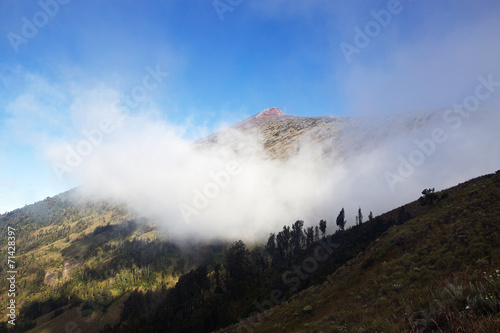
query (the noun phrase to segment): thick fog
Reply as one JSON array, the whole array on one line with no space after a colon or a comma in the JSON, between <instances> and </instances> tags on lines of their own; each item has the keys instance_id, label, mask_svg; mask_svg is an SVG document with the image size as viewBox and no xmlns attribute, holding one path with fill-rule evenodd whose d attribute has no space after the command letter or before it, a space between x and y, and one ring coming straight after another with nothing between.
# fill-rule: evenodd
<instances>
[{"instance_id":1,"label":"thick fog","mask_svg":"<svg viewBox=\"0 0 500 333\"><path fill-rule=\"evenodd\" d=\"M86 110L100 110L94 114L88 111L85 121L87 129L78 142L52 144L47 151L47 157L56 176L63 179L77 177L83 185L79 188L82 195L125 203L139 215L148 217L155 222L173 238L236 239L255 240L277 231L299 219L304 220L306 226L317 225L321 218L327 220L329 233L336 229L335 218L343 206L346 211L347 226L354 224L357 210L360 206L366 219L370 210L376 215L418 198L424 188L434 187L439 190L480 175L500 169L499 106L492 104L481 103L470 111L452 108L434 111L414 112L390 116L349 119L349 127L342 132L342 143L327 142L334 150L328 157L323 154L325 147L304 139L300 143L299 153L285 161L269 159L259 136L249 136L228 128L220 130L218 145L198 145L184 138L186 129L171 125L153 112L133 116L122 112L112 104L107 104L107 96L91 94L75 104L75 108L86 106ZM94 107L85 103L95 103Z\"/></svg>"}]
</instances>

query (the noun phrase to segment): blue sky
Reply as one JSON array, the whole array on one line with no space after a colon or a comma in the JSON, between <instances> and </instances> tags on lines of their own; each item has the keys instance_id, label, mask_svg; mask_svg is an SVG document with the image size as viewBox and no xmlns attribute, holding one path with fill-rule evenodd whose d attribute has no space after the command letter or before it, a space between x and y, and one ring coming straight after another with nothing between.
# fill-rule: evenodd
<instances>
[{"instance_id":1,"label":"blue sky","mask_svg":"<svg viewBox=\"0 0 500 333\"><path fill-rule=\"evenodd\" d=\"M65 0L16 1L0 0L0 212L8 211L69 189L79 183L77 179L58 180L51 167L51 148L55 143L78 142L83 132L96 127L107 112L109 98L122 104L129 94L146 92L127 112L146 116L182 128L185 139L194 140L227 124L232 124L269 107L279 107L287 114L302 116L338 115L349 116L450 107L474 88L478 75L500 77L500 3L496 1L408 1L232 0L127 1ZM366 45L356 44L356 27L369 35ZM356 48L357 52L347 57L341 47L342 43ZM146 76L155 70L165 74L156 83ZM386 19L378 24L373 13ZM144 89L145 83L154 89Z\"/></svg>"}]
</instances>

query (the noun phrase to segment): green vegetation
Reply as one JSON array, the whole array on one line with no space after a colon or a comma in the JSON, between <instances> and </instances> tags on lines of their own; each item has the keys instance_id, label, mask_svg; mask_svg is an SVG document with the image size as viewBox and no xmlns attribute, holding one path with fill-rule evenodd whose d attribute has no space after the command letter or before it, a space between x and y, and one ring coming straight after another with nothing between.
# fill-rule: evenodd
<instances>
[{"instance_id":1,"label":"green vegetation","mask_svg":"<svg viewBox=\"0 0 500 333\"><path fill-rule=\"evenodd\" d=\"M0 230L6 235L8 226L17 229L16 246L17 279L16 304L20 312L14 331L23 332L36 325L37 319L52 313L50 319L60 316L64 307L70 306L80 316L96 315L104 318L108 308L134 290L149 291L166 289L174 286L180 276L201 264L213 264L218 254L225 248L225 244L188 244L183 248L160 235L149 221L135 217L124 207L110 204L102 201L76 201L71 191L0 216ZM2 284L0 299L2 304L7 304L7 284ZM0 239L0 247L7 249L7 237ZM8 270L5 261L0 268L2 273ZM4 330L7 324L3 321L0 330Z\"/></svg>"},{"instance_id":2,"label":"green vegetation","mask_svg":"<svg viewBox=\"0 0 500 333\"><path fill-rule=\"evenodd\" d=\"M411 214L419 215L430 208L415 202L373 219L372 223L363 223L321 239L315 237L311 227L303 230L304 221L298 220L290 226L283 226L282 231L270 235L264 247L258 246L248 249L242 241L234 242L226 252L225 260L211 273L207 274L208 280L206 284L192 282L191 286L203 286L189 289L179 282L174 288L153 296L161 300L156 309L151 309L147 312L136 312L136 316L129 316L127 320L114 327L114 332L123 332L129 330L136 332L146 332L162 330L177 332L209 332L238 321L250 315L270 310L273 306L293 297L298 292L316 284L323 283L328 276L367 249L367 247L391 227L405 222L411 218ZM125 302L125 306L137 307L137 311L146 301L146 295L137 294L134 305ZM200 278L199 273L194 270L186 275L186 281L195 281ZM316 312L309 309L308 304L302 304L305 313L311 315ZM319 229L326 230L326 221L320 220ZM242 326L247 325L244 319Z\"/></svg>"},{"instance_id":3,"label":"green vegetation","mask_svg":"<svg viewBox=\"0 0 500 333\"><path fill-rule=\"evenodd\" d=\"M296 295L267 315L251 318L246 322L227 328L222 332L236 332L238 328L252 323L252 332L466 332L500 332L500 254L497 249L500 238L500 171L496 174L480 177L436 195L431 207L416 214L411 205L405 205L406 214L414 216L403 224L392 227L357 256L335 271L324 283L313 286ZM306 305L313 306L314 312L306 315L303 310ZM393 215L400 216L401 209Z\"/></svg>"},{"instance_id":4,"label":"green vegetation","mask_svg":"<svg viewBox=\"0 0 500 333\"><path fill-rule=\"evenodd\" d=\"M69 192L0 216L0 230L6 234L7 225L18 229L18 288L21 313L14 331L61 331L69 321L77 322L82 331L131 332L171 331L176 332L207 332L219 329L223 332L422 332L442 331L465 332L492 332L500 330L500 253L496 250L500 239L500 173L477 178L442 192L426 189L418 200L376 217L370 212L366 222L359 207L356 226L345 228L345 209L340 210L336 223L339 228L334 234L326 235L327 221L322 220L315 226L304 227L304 221L299 220L270 235L264 244L245 244L241 240L231 243L186 243L181 246L170 241L156 230L153 221L138 218L123 207L99 201L73 201ZM2 284L1 301L6 304L6 287ZM0 246L6 247L6 239L1 239ZM0 331L7 330L3 321Z\"/></svg>"}]
</instances>

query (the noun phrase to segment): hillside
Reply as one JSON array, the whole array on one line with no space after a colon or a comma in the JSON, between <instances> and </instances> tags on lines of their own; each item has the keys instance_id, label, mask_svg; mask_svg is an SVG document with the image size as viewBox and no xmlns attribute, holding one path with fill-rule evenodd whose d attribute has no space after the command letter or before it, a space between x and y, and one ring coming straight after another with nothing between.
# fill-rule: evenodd
<instances>
[{"instance_id":1,"label":"hillside","mask_svg":"<svg viewBox=\"0 0 500 333\"><path fill-rule=\"evenodd\" d=\"M147 219L123 203L84 198L72 190L0 216L0 230L5 234L13 227L16 232L16 297L17 323L14 332L57 332L68 329L68 325L86 332L113 331L147 332L164 329L176 332L205 332L220 329L237 322L256 312L256 304L265 304L274 291L279 290L289 301L274 310L272 315L254 327L255 318L241 324L256 331L337 331L368 330L398 331L409 329L414 325L439 326L442 314L428 294L445 293L452 286L460 285L460 301L477 296L468 283L477 282L490 289L481 273L494 274L498 263L493 244L498 241L498 174L475 179L439 194L437 203L425 206L415 201L342 231L321 237L316 221L286 221L282 231L276 230L265 243L264 239L248 244L236 240L208 242L185 239L181 242L170 240L168 230L160 229L153 213ZM438 112L417 112L383 118L299 117L284 115L279 109L271 108L196 142L197 149L209 150L229 141L237 149L246 138L258 139L269 159L287 160L305 147L318 145L322 152L314 158L342 160L373 148L396 135L402 136L431 129ZM316 255L318 244L325 247L330 255L308 273L306 278L288 280L283 276ZM467 311L467 316L456 325L473 325L463 320L480 321L486 327L495 327L496 321ZM5 282L0 288L0 303L7 306L9 285ZM443 299L444 308L455 316L465 315L456 306ZM4 237L0 242L1 249L7 249L8 238ZM5 261L0 267L0 272L6 276L8 269ZM328 230L336 230L335 221L328 220ZM6 331L5 315L0 330ZM239 328L235 326L225 329L231 332ZM331 306L342 310L331 312ZM499 314L495 307L490 313ZM332 213L340 207L331 207Z\"/></svg>"},{"instance_id":2,"label":"hillside","mask_svg":"<svg viewBox=\"0 0 500 333\"><path fill-rule=\"evenodd\" d=\"M16 230L16 246L15 261L17 270L16 281L17 331L23 332L36 325L35 332L54 332L63 329L68 322L76 323L84 332L98 332L107 324L115 324L120 318L120 306L127 298L130 291L136 288L143 290L167 288L173 286L181 275L200 264L211 261L224 246L220 244L188 243L183 247L168 240L167 235L157 230L153 222L137 216L124 206L95 200L84 200L75 196L75 191L70 191L0 216L0 230L6 236L8 227ZM7 305L9 285L4 283L1 287L0 302ZM0 272L6 276L8 269L6 260L0 267ZM7 236L0 240L0 247L7 249Z\"/></svg>"},{"instance_id":3,"label":"hillside","mask_svg":"<svg viewBox=\"0 0 500 333\"><path fill-rule=\"evenodd\" d=\"M228 248L222 261L211 270L203 265L181 277L175 287L162 293L145 294L138 291L124 303L123 321L113 328L113 332L158 332L162 331L183 332L210 332L228 323L239 321L238 325L228 327L219 332L257 331L268 332L275 331L288 332L375 331L402 332L423 325L431 331L434 326L464 328L467 332L473 327L484 325L487 332L496 327L499 310L495 267L499 257L494 253L498 238L498 207L489 209L499 199L499 173L471 180L451 189L437 193L430 193L413 202L322 239L312 227L302 230L303 221L297 221L276 234L271 234L265 246L246 246L242 241L235 242ZM460 282L463 293L451 303L444 297L442 306L433 299ZM491 273L495 280L480 279L481 272ZM158 299L158 305L150 307L148 299ZM460 317L467 305L469 310L467 319ZM480 283L466 291L470 281ZM270 309L274 305L288 299L282 306ZM475 226L476 215L484 216ZM457 322L450 322L451 318L457 318Z\"/></svg>"},{"instance_id":4,"label":"hillside","mask_svg":"<svg viewBox=\"0 0 500 333\"><path fill-rule=\"evenodd\" d=\"M500 171L495 174L477 178L440 193L446 197L419 216L390 229L372 243L369 247L329 276L325 282L307 289L292 297L281 305L219 332L223 333L240 331L263 332L424 332L436 331L457 332L498 332L500 328L500 255L497 249L500 239Z\"/></svg>"},{"instance_id":5,"label":"hillside","mask_svg":"<svg viewBox=\"0 0 500 333\"><path fill-rule=\"evenodd\" d=\"M315 256L319 239L293 247L293 235L284 257L275 257L267 247L255 246L241 252L235 268L231 268L230 254L241 247L235 242L227 251L225 245L197 246L175 250L175 245L146 235L155 231L124 220L127 216L117 209L90 202L82 203L69 232L41 233L36 246L21 256L23 264L29 258L40 258L37 265L20 265L20 298L25 301L19 322L36 326L33 332L58 332L69 324L88 332L113 331L154 331L156 326L168 327L166 319L176 313L175 318L190 318L182 324L192 328L172 330L178 332L206 332L208 327L218 327L225 322L240 320L258 309L265 311L263 316L243 320L240 324L220 331L231 332L249 328L253 331L301 331L305 332L380 331L396 332L423 329L451 329L484 327L485 333L497 329L500 306L497 244L499 239L498 200L500 196L500 173L471 180L438 194L433 204L422 205L417 201L327 237L326 244L334 244L332 254L318 265L316 269L309 268L307 276L294 290L290 280L284 280L283 274ZM52 228L56 232L61 218L55 211L64 211L65 201L60 197L46 200L11 213L11 225L26 229ZM269 296L277 291L289 300L268 312ZM108 212L110 225L106 219L97 222L92 220L97 211ZM185 305L175 305L175 300L186 292L191 295ZM83 220L89 229L82 229L75 239L73 230ZM200 290L193 282L205 276L205 286ZM214 322L193 328L203 318L212 318ZM80 259L69 266L63 260L69 258ZM184 268L174 264L180 260L184 262ZM245 275L237 275L237 269L243 269ZM59 244L70 235L66 245ZM48 224L49 215L56 225ZM74 270L72 275L64 270L69 268ZM48 277L56 273L52 281Z\"/></svg>"}]
</instances>

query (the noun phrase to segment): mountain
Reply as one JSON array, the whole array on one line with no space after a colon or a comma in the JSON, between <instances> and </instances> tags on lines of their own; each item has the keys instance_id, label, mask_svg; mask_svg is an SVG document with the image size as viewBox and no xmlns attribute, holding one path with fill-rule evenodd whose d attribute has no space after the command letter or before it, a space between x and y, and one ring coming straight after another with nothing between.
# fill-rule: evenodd
<instances>
[{"instance_id":1,"label":"mountain","mask_svg":"<svg viewBox=\"0 0 500 333\"><path fill-rule=\"evenodd\" d=\"M154 331L166 326L177 332L203 332L222 328L243 320L241 326L256 321L245 317L256 311L255 303L264 305L271 292L282 289L288 300L253 330L301 331L330 330L385 328L389 330L410 330L414 322L432 329L431 321L443 320L428 298L418 299L431 292L445 292L442 282L448 280L461 285L462 296L471 298L482 296L466 285L466 280L491 288L476 270L481 268L494 275L498 262L492 243L499 241L495 224L498 220L498 175L488 175L439 194L439 200L430 206L414 202L380 215L359 226L349 226L345 232L336 232L324 239L340 245L330 257L292 291L282 280L283 274L304 262L321 242L318 231L313 228L318 221L307 221L306 226L296 222L290 227L275 231L275 246L287 235L286 248L271 254L264 239L250 244L226 241L171 240L167 230L159 229L154 214L142 216L125 204L80 196L75 189L0 216L0 229L5 236L12 227L15 231L15 284L16 324L13 331L48 332L73 331L91 332L108 331ZM194 143L198 150L211 151L227 144L237 152L245 141L256 142L271 161L289 161L312 147L318 150L301 160L327 161L333 166L342 161L357 161L369 155L386 157L383 153L395 148L402 137L412 140L423 135L424 139L443 122L445 110L417 112L382 117L348 118L336 116L314 117L298 117L286 115L277 108L270 108L228 128L215 133ZM468 317L443 300L451 314L464 316L458 324L470 329L466 320L476 321L488 328L495 324L475 312ZM403 320L387 319L385 325L373 311L371 306L380 307L401 315ZM0 292L0 302L8 306L10 284L3 283ZM400 290L414 303L408 306L401 302L390 308ZM341 307L343 303L354 315L329 312L327 304ZM379 197L388 190L385 186L365 189L367 195ZM319 291L321 302L316 304L307 290ZM368 293L371 282L380 287L375 295ZM451 271L463 269L464 275L456 280ZM8 237L0 239L1 249L8 249ZM435 264L419 261L424 254L434 260ZM0 268L4 276L10 270L4 261ZM328 230L335 230L335 224L329 219ZM4 320L0 330L10 327ZM424 249L418 241L428 240ZM420 294L415 289L430 287ZM489 311L489 315L498 316L498 311ZM382 212L387 207L372 207ZM375 279L381 273L385 279ZM397 262L405 262L402 269Z\"/></svg>"},{"instance_id":2,"label":"mountain","mask_svg":"<svg viewBox=\"0 0 500 333\"><path fill-rule=\"evenodd\" d=\"M275 117L281 117L285 115L281 110L275 107L273 107L264 110L253 116L248 119L247 120L247 121L251 121L251 120L268 118Z\"/></svg>"},{"instance_id":3,"label":"mountain","mask_svg":"<svg viewBox=\"0 0 500 333\"><path fill-rule=\"evenodd\" d=\"M412 134L419 131L423 132L426 128L433 125L440 117L443 111L428 111L410 112L403 114L380 117L375 116L358 118L335 116L309 117L302 117L287 115L277 108L273 107L262 111L230 127L219 131L195 142L201 149L208 149L218 144L221 140L225 143L224 136L236 132L252 137L257 137L264 147L266 152L271 159L280 159L285 160L296 154L302 145L317 145L321 147L325 156L336 156L345 157L359 151L363 148L367 150L372 149L384 141L401 135Z\"/></svg>"},{"instance_id":4,"label":"mountain","mask_svg":"<svg viewBox=\"0 0 500 333\"><path fill-rule=\"evenodd\" d=\"M6 305L10 299L15 299L17 317L13 331L25 332L34 327L33 332L58 332L73 327L73 331L98 332L108 324L115 324L120 318L120 307L127 298L130 291L136 288L143 290L169 288L175 284L181 275L203 263L211 263L216 255L221 252L224 244L215 242L210 244L199 242L193 245L187 241L183 245L172 242L150 221L138 216L123 205L112 204L101 200L82 199L72 190L0 216L0 229L6 236L9 230L14 230L15 244L14 264L16 268L15 288L2 283L1 303ZM0 268L2 275L11 270L4 262ZM7 236L0 241L1 247L7 249ZM8 297L11 288L16 297Z\"/></svg>"},{"instance_id":5,"label":"mountain","mask_svg":"<svg viewBox=\"0 0 500 333\"><path fill-rule=\"evenodd\" d=\"M124 303L127 314L123 323L113 328L113 332L152 332L161 331L184 332L209 332L229 322L239 322L217 332L340 332L344 331L427 332L438 330L472 332L496 332L500 327L498 319L500 314L500 273L498 268L500 257L496 248L500 235L499 224L500 172L471 180L442 192L426 190L418 200L376 217L371 217L365 222L322 238L315 234L309 239L309 228L302 234L303 221L297 221L277 234L272 234L264 247L256 246L249 250L241 241L233 243L227 251L223 264L207 274L207 267L201 266L180 278L175 287L165 292L157 307L148 311L143 310L149 296L139 293ZM289 238L283 245L283 237Z\"/></svg>"},{"instance_id":6,"label":"mountain","mask_svg":"<svg viewBox=\"0 0 500 333\"><path fill-rule=\"evenodd\" d=\"M265 297L255 304L266 304L262 309L256 309L258 314L217 332L222 333L247 331L256 332L477 332L498 332L500 327L500 253L496 250L500 237L500 170L496 173L474 179L439 193L432 207L403 223L390 228L332 274L327 276L324 282L310 287L284 301L281 305L268 309ZM350 230L356 233L363 233L363 229L383 218L382 216ZM306 264L311 255L302 261L302 268L306 270ZM283 283L282 291L291 286Z\"/></svg>"}]
</instances>

